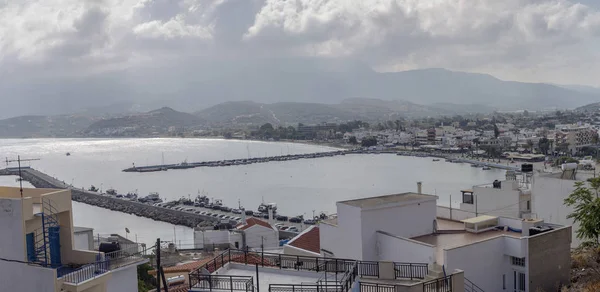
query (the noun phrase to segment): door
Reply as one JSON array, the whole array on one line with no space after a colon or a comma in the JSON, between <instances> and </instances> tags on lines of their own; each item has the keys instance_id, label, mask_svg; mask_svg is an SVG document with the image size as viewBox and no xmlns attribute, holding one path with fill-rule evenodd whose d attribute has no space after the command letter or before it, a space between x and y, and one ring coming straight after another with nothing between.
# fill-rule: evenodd
<instances>
[{"instance_id":1,"label":"door","mask_svg":"<svg viewBox=\"0 0 600 292\"><path fill-rule=\"evenodd\" d=\"M513 273L513 282L514 292L525 292L525 283L526 285L525 278L525 274L519 271L514 270Z\"/></svg>"}]
</instances>

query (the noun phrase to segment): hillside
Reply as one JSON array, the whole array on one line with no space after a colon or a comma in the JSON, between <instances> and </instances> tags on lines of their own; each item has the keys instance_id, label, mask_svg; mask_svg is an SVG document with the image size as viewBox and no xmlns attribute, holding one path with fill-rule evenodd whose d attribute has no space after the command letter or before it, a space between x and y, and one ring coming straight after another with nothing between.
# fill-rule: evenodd
<instances>
[{"instance_id":1,"label":"hillside","mask_svg":"<svg viewBox=\"0 0 600 292\"><path fill-rule=\"evenodd\" d=\"M75 135L77 132L86 128L93 123L93 118L79 115L62 115L58 116L23 116L1 120L0 121L0 137L24 138L39 137L69 137Z\"/></svg>"},{"instance_id":2,"label":"hillside","mask_svg":"<svg viewBox=\"0 0 600 292\"><path fill-rule=\"evenodd\" d=\"M167 107L162 108L145 113L129 115L115 118L109 118L100 120L90 125L83 133L87 135L96 136L114 135L117 136L127 133L134 133L137 135L149 135L155 133L162 133L167 132L171 129L186 128L193 128L198 127L204 124L204 120L194 115L187 113L179 112Z\"/></svg>"}]
</instances>

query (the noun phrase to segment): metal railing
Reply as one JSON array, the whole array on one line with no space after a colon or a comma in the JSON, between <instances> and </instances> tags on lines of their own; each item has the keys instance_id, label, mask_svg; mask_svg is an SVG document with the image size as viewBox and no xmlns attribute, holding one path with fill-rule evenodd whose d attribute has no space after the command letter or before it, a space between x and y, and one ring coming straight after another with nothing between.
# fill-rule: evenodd
<instances>
[{"instance_id":1,"label":"metal railing","mask_svg":"<svg viewBox=\"0 0 600 292\"><path fill-rule=\"evenodd\" d=\"M143 260L146 254L146 250L143 245L139 244L129 244L124 246L125 248L117 251L106 253L104 255L104 259L109 262L109 269L116 269L125 266L129 265L138 261Z\"/></svg>"},{"instance_id":2,"label":"metal railing","mask_svg":"<svg viewBox=\"0 0 600 292\"><path fill-rule=\"evenodd\" d=\"M464 280L465 292L483 292L485 291L465 277Z\"/></svg>"},{"instance_id":3,"label":"metal railing","mask_svg":"<svg viewBox=\"0 0 600 292\"><path fill-rule=\"evenodd\" d=\"M86 265L73 272L67 274L62 277L65 282L76 284L92 279L101 275L109 271L109 265L108 261L103 261L90 264Z\"/></svg>"},{"instance_id":4,"label":"metal railing","mask_svg":"<svg viewBox=\"0 0 600 292\"><path fill-rule=\"evenodd\" d=\"M379 276L379 262L369 262L361 261L363 262L359 262L358 269L358 274L362 277L373 277L378 278Z\"/></svg>"},{"instance_id":5,"label":"metal railing","mask_svg":"<svg viewBox=\"0 0 600 292\"><path fill-rule=\"evenodd\" d=\"M311 284L269 284L269 292L342 292L344 288L340 285L333 285Z\"/></svg>"},{"instance_id":6,"label":"metal railing","mask_svg":"<svg viewBox=\"0 0 600 292\"><path fill-rule=\"evenodd\" d=\"M393 285L385 284L372 283L360 281L360 292L395 292L397 288Z\"/></svg>"},{"instance_id":7,"label":"metal railing","mask_svg":"<svg viewBox=\"0 0 600 292\"><path fill-rule=\"evenodd\" d=\"M452 292L452 275L441 278L440 278L423 283L423 291L426 292Z\"/></svg>"},{"instance_id":8,"label":"metal railing","mask_svg":"<svg viewBox=\"0 0 600 292\"><path fill-rule=\"evenodd\" d=\"M427 274L429 273L428 264L424 263L394 263L395 277L397 279L408 279L412 280L417 279L424 279Z\"/></svg>"},{"instance_id":9,"label":"metal railing","mask_svg":"<svg viewBox=\"0 0 600 292\"><path fill-rule=\"evenodd\" d=\"M190 278L190 282L191 288L198 288L203 290L214 291L239 291L254 292L253 277L247 276L224 276L207 274L205 275L199 275L193 278L194 279Z\"/></svg>"}]
</instances>

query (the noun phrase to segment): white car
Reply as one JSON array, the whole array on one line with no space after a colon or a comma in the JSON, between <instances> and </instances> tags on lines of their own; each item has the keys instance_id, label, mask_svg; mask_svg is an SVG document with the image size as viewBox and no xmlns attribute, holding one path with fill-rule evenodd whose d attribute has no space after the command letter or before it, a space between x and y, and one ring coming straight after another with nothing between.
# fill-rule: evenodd
<instances>
[{"instance_id":1,"label":"white car","mask_svg":"<svg viewBox=\"0 0 600 292\"><path fill-rule=\"evenodd\" d=\"M287 231L298 232L299 232L298 228L294 226L290 226L287 230Z\"/></svg>"}]
</instances>

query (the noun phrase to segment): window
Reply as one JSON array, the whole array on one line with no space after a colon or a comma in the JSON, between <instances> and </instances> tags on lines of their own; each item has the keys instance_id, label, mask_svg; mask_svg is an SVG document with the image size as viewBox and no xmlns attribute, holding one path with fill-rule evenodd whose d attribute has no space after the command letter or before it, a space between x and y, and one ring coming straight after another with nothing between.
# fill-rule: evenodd
<instances>
[{"instance_id":1,"label":"window","mask_svg":"<svg viewBox=\"0 0 600 292\"><path fill-rule=\"evenodd\" d=\"M515 271L513 271L513 276L514 276L513 280L514 286L514 292L524 292L525 290L525 274L521 272Z\"/></svg>"},{"instance_id":2,"label":"window","mask_svg":"<svg viewBox=\"0 0 600 292\"><path fill-rule=\"evenodd\" d=\"M506 290L506 284L505 279L506 281L505 276L507 275L503 274L502 277L502 284L503 290Z\"/></svg>"},{"instance_id":3,"label":"window","mask_svg":"<svg viewBox=\"0 0 600 292\"><path fill-rule=\"evenodd\" d=\"M527 204L527 209L529 212L530 208L530 202L528 199Z\"/></svg>"},{"instance_id":4,"label":"window","mask_svg":"<svg viewBox=\"0 0 600 292\"><path fill-rule=\"evenodd\" d=\"M511 263L512 265L524 267L525 265L525 258L512 257L511 255Z\"/></svg>"},{"instance_id":5,"label":"window","mask_svg":"<svg viewBox=\"0 0 600 292\"><path fill-rule=\"evenodd\" d=\"M473 194L471 193L463 193L463 203L468 204L472 204L474 203Z\"/></svg>"}]
</instances>

